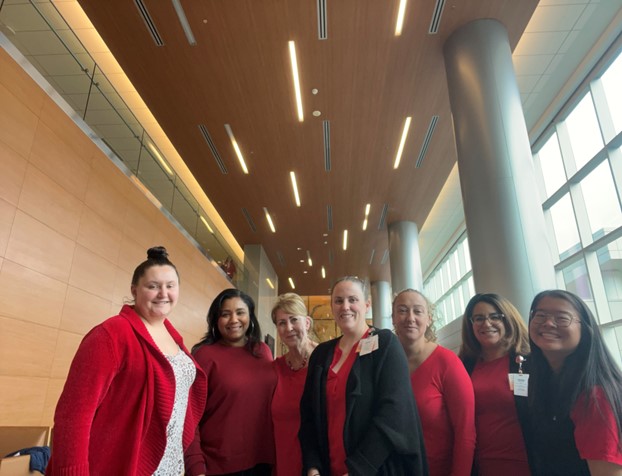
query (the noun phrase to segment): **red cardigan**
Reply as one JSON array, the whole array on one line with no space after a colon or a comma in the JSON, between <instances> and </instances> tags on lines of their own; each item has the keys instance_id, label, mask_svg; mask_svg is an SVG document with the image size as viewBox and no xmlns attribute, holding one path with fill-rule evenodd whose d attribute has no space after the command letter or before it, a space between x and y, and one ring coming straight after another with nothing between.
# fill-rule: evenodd
<instances>
[{"instance_id":1,"label":"red cardigan","mask_svg":"<svg viewBox=\"0 0 622 476\"><path fill-rule=\"evenodd\" d=\"M125 305L118 316L111 317L91 330L84 338L73 360L65 386L56 408L53 449L47 472L47 476L102 475L152 475L162 458L166 444L166 428L173 408L175 389L175 377L171 366L154 342L140 318L131 306ZM192 441L197 424L202 414L207 390L206 376L198 366L196 377L190 390L183 437L184 449ZM167 319L164 324L173 338L184 352L188 353L180 336Z\"/></svg>"}]
</instances>

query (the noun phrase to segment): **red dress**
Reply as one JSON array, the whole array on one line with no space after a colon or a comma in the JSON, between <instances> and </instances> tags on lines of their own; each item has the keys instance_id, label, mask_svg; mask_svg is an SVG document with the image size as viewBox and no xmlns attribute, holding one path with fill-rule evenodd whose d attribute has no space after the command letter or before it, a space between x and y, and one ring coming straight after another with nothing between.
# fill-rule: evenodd
<instances>
[{"instance_id":1,"label":"red dress","mask_svg":"<svg viewBox=\"0 0 622 476\"><path fill-rule=\"evenodd\" d=\"M489 362L478 361L471 375L475 396L475 419L477 436L476 459L480 476L497 476L501 475L526 476L531 474L528 463L522 432L518 418L513 393L509 387L508 373L509 365L509 355Z\"/></svg>"},{"instance_id":2,"label":"red dress","mask_svg":"<svg viewBox=\"0 0 622 476\"><path fill-rule=\"evenodd\" d=\"M274 363L278 379L272 402L272 418L274 429L276 456L276 476L283 476L300 475L302 471L302 458L300 444L298 438L298 433L300 426L300 401L304 388L307 372L307 367L294 371L289 368L284 357L278 357Z\"/></svg>"},{"instance_id":3,"label":"red dress","mask_svg":"<svg viewBox=\"0 0 622 476\"><path fill-rule=\"evenodd\" d=\"M474 416L475 408L473 388L471 380L462 363L454 353L438 345L431 355L411 374L411 382L421 420L430 476L467 476L471 474L475 444L475 429Z\"/></svg>"}]
</instances>

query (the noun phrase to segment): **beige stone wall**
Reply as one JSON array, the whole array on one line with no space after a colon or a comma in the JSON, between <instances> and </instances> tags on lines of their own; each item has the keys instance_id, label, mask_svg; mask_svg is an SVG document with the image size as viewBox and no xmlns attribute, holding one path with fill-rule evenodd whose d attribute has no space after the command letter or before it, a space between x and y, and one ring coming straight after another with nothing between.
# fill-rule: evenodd
<instances>
[{"instance_id":1,"label":"beige stone wall","mask_svg":"<svg viewBox=\"0 0 622 476\"><path fill-rule=\"evenodd\" d=\"M97 323L117 313L129 292L131 273L146 256L146 249L155 245L165 245L181 276L181 297L170 319L191 347L206 330L205 318L209 305L216 294L230 285L217 268L198 251L6 53L0 48L0 425L49 425L72 358L84 334Z\"/></svg>"}]
</instances>

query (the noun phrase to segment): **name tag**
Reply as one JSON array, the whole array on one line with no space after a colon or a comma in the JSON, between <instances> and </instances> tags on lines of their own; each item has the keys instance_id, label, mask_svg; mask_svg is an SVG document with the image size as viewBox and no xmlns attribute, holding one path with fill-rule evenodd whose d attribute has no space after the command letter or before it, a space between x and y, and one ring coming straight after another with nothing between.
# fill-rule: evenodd
<instances>
[{"instance_id":1,"label":"name tag","mask_svg":"<svg viewBox=\"0 0 622 476\"><path fill-rule=\"evenodd\" d=\"M521 396L528 397L528 384L529 374L510 373L508 376L509 381L510 389L515 396Z\"/></svg>"},{"instance_id":2,"label":"name tag","mask_svg":"<svg viewBox=\"0 0 622 476\"><path fill-rule=\"evenodd\" d=\"M373 335L360 341L357 350L361 356L368 354L378 349L378 335Z\"/></svg>"}]
</instances>

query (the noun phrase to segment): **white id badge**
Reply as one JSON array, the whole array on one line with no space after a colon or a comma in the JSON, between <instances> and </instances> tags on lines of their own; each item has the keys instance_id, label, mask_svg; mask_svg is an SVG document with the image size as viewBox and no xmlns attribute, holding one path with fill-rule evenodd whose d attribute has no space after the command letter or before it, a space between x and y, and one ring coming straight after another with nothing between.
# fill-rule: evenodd
<instances>
[{"instance_id":1,"label":"white id badge","mask_svg":"<svg viewBox=\"0 0 622 476\"><path fill-rule=\"evenodd\" d=\"M510 390L512 390L515 396L521 396L528 397L528 383L529 375L527 374L509 373L508 377L510 385Z\"/></svg>"},{"instance_id":2,"label":"white id badge","mask_svg":"<svg viewBox=\"0 0 622 476\"><path fill-rule=\"evenodd\" d=\"M374 335L360 341L360 348L359 352L360 356L368 354L372 352L378 348L378 335Z\"/></svg>"}]
</instances>

